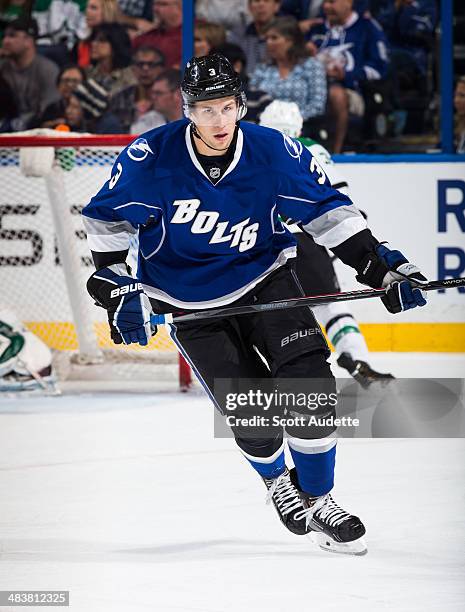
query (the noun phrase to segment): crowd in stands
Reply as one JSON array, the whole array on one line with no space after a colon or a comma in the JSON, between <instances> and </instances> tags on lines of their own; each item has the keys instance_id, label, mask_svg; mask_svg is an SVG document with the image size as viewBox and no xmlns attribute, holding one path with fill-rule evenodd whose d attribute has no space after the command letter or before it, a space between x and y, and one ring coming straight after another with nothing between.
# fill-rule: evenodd
<instances>
[{"instance_id":1,"label":"crowd in stands","mask_svg":"<svg viewBox=\"0 0 465 612\"><path fill-rule=\"evenodd\" d=\"M195 56L218 52L226 56L243 79L249 107L245 120L257 122L263 109L274 99L296 102L303 119L303 135L323 140L332 151L362 150L369 141L408 134L422 135L435 124L431 109L437 104L437 66L434 58L439 0L196 0L194 42ZM182 117L182 100L180 95L182 34L182 0L0 0L0 133L67 124L73 131L104 133L140 133ZM464 149L465 79L458 80L455 98L457 148Z\"/></svg>"}]
</instances>

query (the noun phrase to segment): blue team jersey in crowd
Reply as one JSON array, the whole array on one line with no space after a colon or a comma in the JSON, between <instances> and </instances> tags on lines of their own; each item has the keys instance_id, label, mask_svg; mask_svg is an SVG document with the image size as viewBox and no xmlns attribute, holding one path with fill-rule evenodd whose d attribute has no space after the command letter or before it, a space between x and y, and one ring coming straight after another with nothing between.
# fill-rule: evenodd
<instances>
[{"instance_id":1,"label":"blue team jersey in crowd","mask_svg":"<svg viewBox=\"0 0 465 612\"><path fill-rule=\"evenodd\" d=\"M191 126L187 120L180 120L148 132L124 149L115 162L110 178L83 211L90 250L100 252L127 250L132 235L139 234L139 258L137 276L149 296L182 308L204 308L228 304L242 296L274 270L296 255L296 242L292 235L280 222L279 214L301 222L304 229L314 237L316 242L329 248L336 246L366 227L365 221L348 197L333 189L317 161L301 143L271 129L241 122L232 162L220 180L215 185L206 174L196 157L191 140Z\"/></svg>"},{"instance_id":2,"label":"blue team jersey in crowd","mask_svg":"<svg viewBox=\"0 0 465 612\"><path fill-rule=\"evenodd\" d=\"M379 24L374 20L359 16L355 11L352 14L343 26L331 26L328 21L312 28L306 37L316 45L319 57L328 56L324 59L330 64L332 59L344 68L345 72L343 83L347 88L358 89L361 81L379 79L386 77L388 66L388 56L385 36Z\"/></svg>"}]
</instances>

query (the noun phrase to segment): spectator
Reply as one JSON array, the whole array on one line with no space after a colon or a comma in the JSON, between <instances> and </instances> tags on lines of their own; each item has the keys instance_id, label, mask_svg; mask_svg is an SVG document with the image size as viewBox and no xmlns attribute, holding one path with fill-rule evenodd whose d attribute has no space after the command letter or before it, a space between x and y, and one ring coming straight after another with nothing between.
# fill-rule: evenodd
<instances>
[{"instance_id":1,"label":"spectator","mask_svg":"<svg viewBox=\"0 0 465 612\"><path fill-rule=\"evenodd\" d=\"M72 65L62 69L57 78L57 88L61 99L48 105L37 122L38 127L53 128L60 124L66 123L65 116L65 110L70 100L72 94L79 85L85 81L85 74L82 68Z\"/></svg>"},{"instance_id":2,"label":"spectator","mask_svg":"<svg viewBox=\"0 0 465 612\"><path fill-rule=\"evenodd\" d=\"M37 119L49 104L58 99L59 95L55 85L58 72L57 66L49 60L38 55L35 44L38 30L36 21L26 17L21 17L7 25L2 44L2 55L4 59L0 60L0 73L10 86L18 103L18 116L15 122L16 130L27 129L33 121Z\"/></svg>"},{"instance_id":3,"label":"spectator","mask_svg":"<svg viewBox=\"0 0 465 612\"><path fill-rule=\"evenodd\" d=\"M456 149L457 153L465 153L465 75L459 78L456 87L454 97L454 105L456 113L455 118L455 129Z\"/></svg>"},{"instance_id":4,"label":"spectator","mask_svg":"<svg viewBox=\"0 0 465 612\"><path fill-rule=\"evenodd\" d=\"M133 41L133 47L136 49L141 46L151 46L160 50L164 54L167 67L178 67L181 63L182 35L182 0L154 0L153 9L157 24L153 29L140 36L136 37Z\"/></svg>"},{"instance_id":5,"label":"spectator","mask_svg":"<svg viewBox=\"0 0 465 612\"><path fill-rule=\"evenodd\" d=\"M119 12L117 0L87 0L85 16L87 31L83 38L77 44L75 49L76 61L79 66L86 69L91 63L90 51L91 41L91 36L95 28L103 23L115 23L118 19Z\"/></svg>"},{"instance_id":6,"label":"spectator","mask_svg":"<svg viewBox=\"0 0 465 612\"><path fill-rule=\"evenodd\" d=\"M305 40L296 20L291 17L278 17L269 24L265 31L267 50L270 61L266 64L260 64L256 69L251 78L252 85L266 91L276 99L292 102L296 103L305 121L325 113L327 90L325 71L321 63L317 60L306 56Z\"/></svg>"},{"instance_id":7,"label":"spectator","mask_svg":"<svg viewBox=\"0 0 465 612\"><path fill-rule=\"evenodd\" d=\"M423 76L427 74L428 60L428 55L432 47L434 30L437 19L437 9L435 0L378 0L376 16L384 31L389 42L392 61L396 63L396 71L418 70Z\"/></svg>"},{"instance_id":8,"label":"spectator","mask_svg":"<svg viewBox=\"0 0 465 612\"><path fill-rule=\"evenodd\" d=\"M132 68L136 79L136 83L124 89L111 100L111 111L119 118L124 132L139 133L139 128L134 128L133 124L143 117L147 111L151 110L152 102L150 90L156 77L164 70L164 58L157 49L149 47L139 47L134 54ZM164 118L160 118L162 123Z\"/></svg>"},{"instance_id":9,"label":"spectator","mask_svg":"<svg viewBox=\"0 0 465 612\"><path fill-rule=\"evenodd\" d=\"M224 27L218 24L204 21L199 21L195 23L194 34L194 55L197 57L207 56L213 48L224 44L226 37L226 33Z\"/></svg>"},{"instance_id":10,"label":"spectator","mask_svg":"<svg viewBox=\"0 0 465 612\"><path fill-rule=\"evenodd\" d=\"M160 74L155 80L151 89L152 101L153 101L152 108L138 123L139 133L150 130L170 122L178 120L183 117L182 108L182 99L180 90L181 74L179 70L173 69L168 69Z\"/></svg>"},{"instance_id":11,"label":"spectator","mask_svg":"<svg viewBox=\"0 0 465 612\"><path fill-rule=\"evenodd\" d=\"M373 9L387 36L390 51L391 69L393 85L391 93L394 102L398 110L395 115L398 122L397 131L401 132L423 134L425 127L425 119L429 114L427 110L430 101L432 84L429 77L429 59L434 43L434 31L436 23L437 9L435 0L398 0L394 1L378 0L373 5Z\"/></svg>"},{"instance_id":12,"label":"spectator","mask_svg":"<svg viewBox=\"0 0 465 612\"><path fill-rule=\"evenodd\" d=\"M80 0L42 0L38 2L34 2L32 14L38 24L39 34L38 47L39 53L54 61L58 66L62 67L70 63L70 54L77 41L85 37L87 29L84 11L85 3Z\"/></svg>"},{"instance_id":13,"label":"spectator","mask_svg":"<svg viewBox=\"0 0 465 612\"><path fill-rule=\"evenodd\" d=\"M266 92L251 86L249 78L246 71L246 57L244 52L239 46L232 43L226 43L214 49L213 52L222 55L228 59L237 73L238 73L242 80L247 100L247 113L244 120L256 123L258 123L261 113L274 99Z\"/></svg>"},{"instance_id":14,"label":"spectator","mask_svg":"<svg viewBox=\"0 0 465 612\"><path fill-rule=\"evenodd\" d=\"M108 90L110 99L126 88L137 83L133 70L130 66L131 60L131 46L129 37L124 26L117 23L103 23L93 29L91 37L91 54L92 66L87 69L87 77L93 79L101 84Z\"/></svg>"},{"instance_id":15,"label":"spectator","mask_svg":"<svg viewBox=\"0 0 465 612\"><path fill-rule=\"evenodd\" d=\"M226 3L225 0L197 0L195 10L196 18L200 20L204 20L208 22L221 24L229 33L236 30L243 31L251 20L248 8L248 4L247 0L228 0Z\"/></svg>"},{"instance_id":16,"label":"spectator","mask_svg":"<svg viewBox=\"0 0 465 612\"><path fill-rule=\"evenodd\" d=\"M12 89L0 73L0 133L11 132L15 131L14 124L14 120L18 113L17 104Z\"/></svg>"},{"instance_id":17,"label":"spectator","mask_svg":"<svg viewBox=\"0 0 465 612\"><path fill-rule=\"evenodd\" d=\"M151 91L153 102L153 109L164 116L166 123L178 120L183 117L182 108L182 99L180 90L181 78L181 74L179 70L173 69L168 69L159 75L154 82Z\"/></svg>"},{"instance_id":18,"label":"spectator","mask_svg":"<svg viewBox=\"0 0 465 612\"><path fill-rule=\"evenodd\" d=\"M121 133L121 125L116 116L112 113L108 111L108 105L109 93L103 86L92 79L78 86L71 96L65 111L65 115L66 123L72 131L79 132L89 132L97 134L116 134Z\"/></svg>"},{"instance_id":19,"label":"spectator","mask_svg":"<svg viewBox=\"0 0 465 612\"><path fill-rule=\"evenodd\" d=\"M231 41L237 44L244 50L247 60L247 66L248 74L251 75L258 64L266 61L266 52L265 29L274 18L278 12L280 7L280 0L249 0L249 9L252 16L253 22L246 27L231 34Z\"/></svg>"},{"instance_id":20,"label":"spectator","mask_svg":"<svg viewBox=\"0 0 465 612\"><path fill-rule=\"evenodd\" d=\"M329 100L332 113L334 117L335 139L333 149L335 153L341 153L347 130L349 113L362 117L365 110L361 87L364 81L384 78L387 72L388 60L384 34L378 24L371 19L360 16L352 10L353 0L324 0L323 5L326 21L310 30L309 35L311 53L315 53L325 67L329 82Z\"/></svg>"},{"instance_id":21,"label":"spectator","mask_svg":"<svg viewBox=\"0 0 465 612\"><path fill-rule=\"evenodd\" d=\"M308 32L311 27L323 22L323 15L322 8L323 0L282 0L280 12L279 15L293 16L299 21L299 25L304 33ZM354 9L359 15L363 15L369 11L369 0L354 0Z\"/></svg>"}]
</instances>

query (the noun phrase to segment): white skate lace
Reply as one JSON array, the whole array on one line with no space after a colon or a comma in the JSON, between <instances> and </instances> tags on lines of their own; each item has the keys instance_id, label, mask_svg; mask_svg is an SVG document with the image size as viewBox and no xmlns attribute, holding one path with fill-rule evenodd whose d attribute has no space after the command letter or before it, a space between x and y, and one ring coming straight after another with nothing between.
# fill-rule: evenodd
<instances>
[{"instance_id":1,"label":"white skate lace","mask_svg":"<svg viewBox=\"0 0 465 612\"><path fill-rule=\"evenodd\" d=\"M275 479L274 479L267 493L266 502L268 504L272 502L273 498L283 515L288 515L291 511L302 508L302 501L296 489L290 480L289 472L287 471ZM268 479L267 482L271 482Z\"/></svg>"},{"instance_id":2,"label":"white skate lace","mask_svg":"<svg viewBox=\"0 0 465 612\"><path fill-rule=\"evenodd\" d=\"M351 516L350 514L338 506L329 493L316 499L309 508L295 514L294 519L299 520L306 517L307 526L315 515L323 520L332 527L338 526Z\"/></svg>"}]
</instances>

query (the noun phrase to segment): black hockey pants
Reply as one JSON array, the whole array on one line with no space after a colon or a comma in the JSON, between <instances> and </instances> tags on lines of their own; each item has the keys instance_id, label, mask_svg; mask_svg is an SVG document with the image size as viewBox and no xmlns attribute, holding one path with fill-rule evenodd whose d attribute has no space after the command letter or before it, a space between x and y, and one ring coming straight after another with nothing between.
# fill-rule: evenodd
<instances>
[{"instance_id":1,"label":"black hockey pants","mask_svg":"<svg viewBox=\"0 0 465 612\"><path fill-rule=\"evenodd\" d=\"M225 407L215 395L215 379L290 379L325 379L325 389L327 393L335 393L335 382L327 361L330 350L310 308L305 308L258 313L202 322L176 324L176 338L220 411L225 413ZM302 290L291 264L279 269L233 305L240 305L272 301L301 296ZM279 426L273 428L271 436L268 429L264 439L257 430L257 438L241 435L241 427L233 428L233 433L240 448L253 457L269 457L282 445L283 429ZM324 437L333 431L320 428L317 434L301 437ZM288 430L289 435L296 434Z\"/></svg>"}]
</instances>

